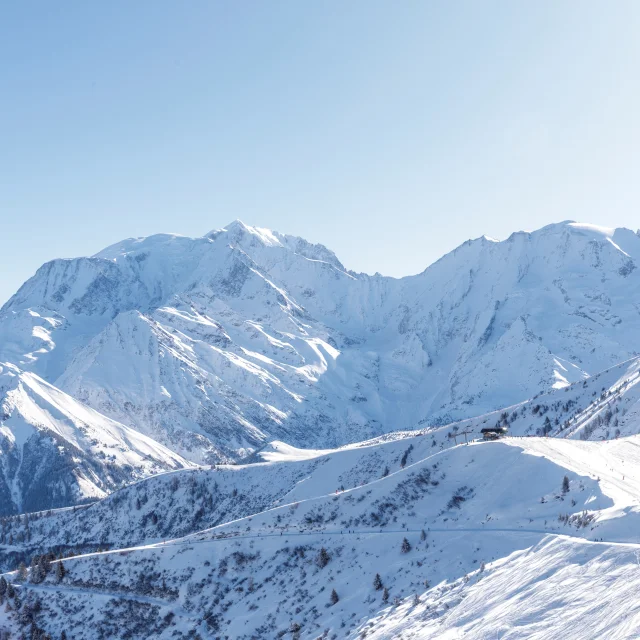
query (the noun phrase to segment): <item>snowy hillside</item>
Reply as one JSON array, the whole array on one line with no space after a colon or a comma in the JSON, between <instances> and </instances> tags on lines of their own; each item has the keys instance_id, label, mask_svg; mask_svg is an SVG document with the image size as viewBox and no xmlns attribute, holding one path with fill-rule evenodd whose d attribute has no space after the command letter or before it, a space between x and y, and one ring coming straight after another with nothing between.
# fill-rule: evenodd
<instances>
[{"instance_id":1,"label":"snowy hillside","mask_svg":"<svg viewBox=\"0 0 640 640\"><path fill-rule=\"evenodd\" d=\"M386 435L367 442L352 444L327 457L323 451L301 450L281 442L272 442L248 461L256 463L244 466L219 465L214 473L200 469L161 475L123 489L112 496L76 513L64 511L35 523L32 517L28 531L22 519L5 524L1 541L5 543L11 538L22 543L0 555L0 568L12 566L16 559L51 548L93 550L99 547L131 545L178 537L277 505L285 496L298 495L297 483L304 480L304 487L321 487L321 495L341 486L352 487L379 477L386 459L392 460L389 466L392 470L406 454L405 464L463 442L480 438L482 427L506 424L513 436L549 435L561 438L611 440L638 432L640 403L640 359L633 359L571 386L551 391L534 399L493 413L439 428L429 428ZM121 502L130 506L115 522L109 517ZM107 532L102 525L105 520L110 523Z\"/></svg>"},{"instance_id":2,"label":"snowy hillside","mask_svg":"<svg viewBox=\"0 0 640 640\"><path fill-rule=\"evenodd\" d=\"M449 447L432 447L430 434L326 451L301 451L276 442L263 453L270 462L211 470L180 471L137 483L89 507L31 517L32 541L69 532L71 538L97 541L111 532L121 540L129 540L133 528L140 542L123 550L114 539L110 549L58 561L36 561L24 581L16 572L7 576L17 597L1 596L11 606L0 610L0 628L38 628L58 638L63 630L75 639L117 637L148 638L414 638L632 638L640 634L640 610L631 596L638 587L640 480L637 436L604 442L532 437ZM180 508L218 514L220 524L169 540L165 534L183 527ZM5 534L15 535L26 524L14 518L4 523ZM3 542L3 555L20 549ZM204 506L212 499L219 507Z\"/></svg>"},{"instance_id":3,"label":"snowy hillside","mask_svg":"<svg viewBox=\"0 0 640 640\"><path fill-rule=\"evenodd\" d=\"M0 312L0 357L36 374L94 409L153 438L185 458L199 463L238 460L275 438L298 447L333 447L394 431L473 417L584 379L635 355L637 351L640 238L631 231L564 222L531 233L517 232L501 243L484 238L466 242L418 275L399 279L348 272L330 250L301 239L236 223L197 239L168 235L126 240L90 257L44 264Z\"/></svg>"},{"instance_id":4,"label":"snowy hillside","mask_svg":"<svg viewBox=\"0 0 640 640\"><path fill-rule=\"evenodd\" d=\"M8 514L66 505L103 497L113 489L135 480L161 471L189 466L187 461L149 438L110 419L83 405L32 373L23 372L13 365L0 363L0 515Z\"/></svg>"}]
</instances>

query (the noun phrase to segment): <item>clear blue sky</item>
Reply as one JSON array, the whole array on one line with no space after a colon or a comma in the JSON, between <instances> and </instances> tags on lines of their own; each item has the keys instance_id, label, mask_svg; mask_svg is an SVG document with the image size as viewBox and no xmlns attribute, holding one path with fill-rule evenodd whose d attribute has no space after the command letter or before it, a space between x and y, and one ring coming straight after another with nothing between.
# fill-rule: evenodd
<instances>
[{"instance_id":1,"label":"clear blue sky","mask_svg":"<svg viewBox=\"0 0 640 640\"><path fill-rule=\"evenodd\" d=\"M568 218L612 226L640 227L640 2L538 1L331 1L251 2L110 0L106 2L29 0L0 5L0 233L0 301L6 299L46 259L90 254L122 238L164 231L198 236L236 219L317 240L331 247L349 268L398 276L419 271L467 238L486 234L503 239L513 230L534 228Z\"/></svg>"}]
</instances>

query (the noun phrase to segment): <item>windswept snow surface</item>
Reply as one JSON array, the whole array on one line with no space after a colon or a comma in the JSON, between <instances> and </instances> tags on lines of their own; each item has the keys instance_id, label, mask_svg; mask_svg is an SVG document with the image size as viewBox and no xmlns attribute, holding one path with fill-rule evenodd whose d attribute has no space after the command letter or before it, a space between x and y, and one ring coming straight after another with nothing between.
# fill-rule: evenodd
<instances>
[{"instance_id":1,"label":"windswept snow surface","mask_svg":"<svg viewBox=\"0 0 640 640\"><path fill-rule=\"evenodd\" d=\"M276 638L292 633L300 638L569 638L634 638L640 634L640 606L634 597L639 585L640 534L636 517L640 509L640 438L636 436L605 442L530 437L441 448L431 446L432 433L305 455L287 448L279 461L209 470L183 471L145 480L90 507L31 519L34 539L53 522L55 530L94 529L93 539L122 520L127 530L148 531L150 512L157 516L156 528L168 533L177 526L174 508L192 501L192 509L212 496L223 505L229 493L237 499L227 502L225 522L183 537L142 540L133 546L64 559L67 574L59 585L52 576L42 585L23 584L19 594L30 606L39 598L38 626L55 635L64 628L76 638L124 637L149 638L189 637ZM238 514L246 498L262 500L263 508ZM390 594L387 603L373 584L376 572ZM5 557L19 547L3 546ZM339 600L329 603L334 588ZM410 548L401 550L405 537Z\"/></svg>"},{"instance_id":2,"label":"windswept snow surface","mask_svg":"<svg viewBox=\"0 0 640 640\"><path fill-rule=\"evenodd\" d=\"M36 374L96 410L153 438L196 463L233 461L249 456L275 438L295 447L326 449L396 431L473 417L585 379L637 354L638 314L640 238L632 232L566 221L531 233L519 232L500 242L484 237L465 243L416 276L398 279L349 272L328 248L238 221L198 239L165 234L122 241L92 257L48 262L7 303L0 314L0 357Z\"/></svg>"}]
</instances>

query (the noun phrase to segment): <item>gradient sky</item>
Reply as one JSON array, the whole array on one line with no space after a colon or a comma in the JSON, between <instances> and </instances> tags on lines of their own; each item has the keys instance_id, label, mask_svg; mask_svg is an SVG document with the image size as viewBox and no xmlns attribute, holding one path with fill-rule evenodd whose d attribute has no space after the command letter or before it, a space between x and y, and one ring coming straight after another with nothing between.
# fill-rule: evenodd
<instances>
[{"instance_id":1,"label":"gradient sky","mask_svg":"<svg viewBox=\"0 0 640 640\"><path fill-rule=\"evenodd\" d=\"M30 0L0 4L0 301L6 300L46 259L90 254L122 238L164 232L199 235L237 219L327 244L350 269L399 276L417 272L466 239L484 234L499 238L566 218L634 229L640 225L640 2L571 1L356 1L119 1L99 2Z\"/></svg>"}]
</instances>

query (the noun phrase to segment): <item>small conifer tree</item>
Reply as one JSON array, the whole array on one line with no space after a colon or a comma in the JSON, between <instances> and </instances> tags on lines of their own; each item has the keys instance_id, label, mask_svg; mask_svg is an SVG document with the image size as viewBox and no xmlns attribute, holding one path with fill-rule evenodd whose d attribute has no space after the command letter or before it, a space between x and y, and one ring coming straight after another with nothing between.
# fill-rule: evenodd
<instances>
[{"instance_id":1,"label":"small conifer tree","mask_svg":"<svg viewBox=\"0 0 640 640\"><path fill-rule=\"evenodd\" d=\"M56 563L56 576L57 582L61 582L66 574L66 570L63 564L62 560L61 560Z\"/></svg>"},{"instance_id":2,"label":"small conifer tree","mask_svg":"<svg viewBox=\"0 0 640 640\"><path fill-rule=\"evenodd\" d=\"M28 574L27 568L23 561L19 565L18 571L17 578L20 582L23 582L27 580Z\"/></svg>"},{"instance_id":3,"label":"small conifer tree","mask_svg":"<svg viewBox=\"0 0 640 640\"><path fill-rule=\"evenodd\" d=\"M330 556L326 549L322 547L318 555L317 559L317 563L320 568L324 568L328 564L330 560Z\"/></svg>"}]
</instances>

